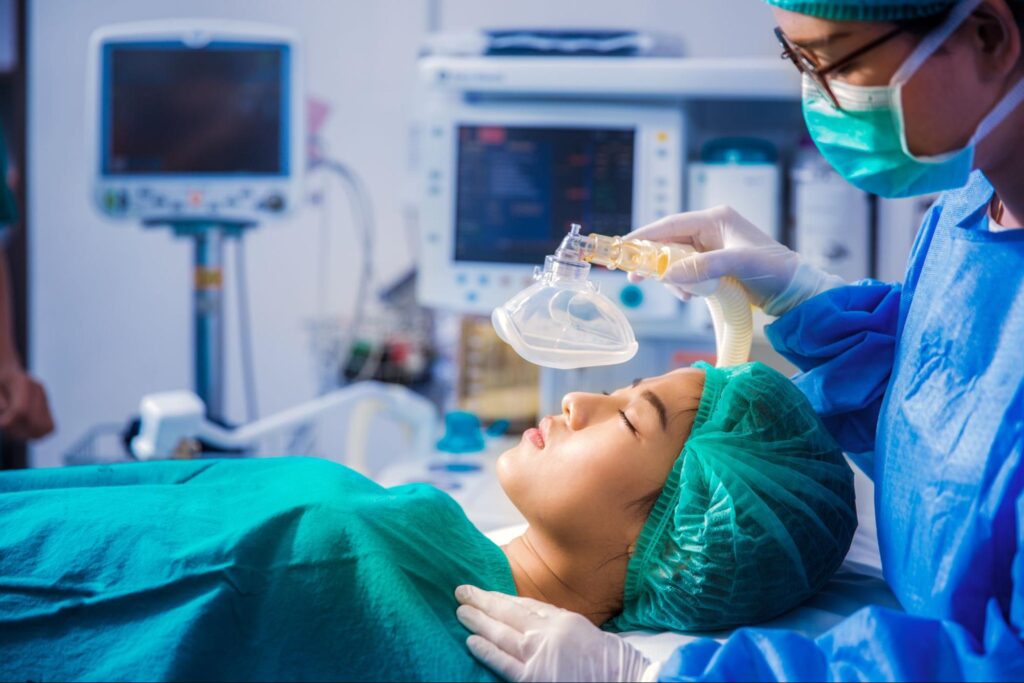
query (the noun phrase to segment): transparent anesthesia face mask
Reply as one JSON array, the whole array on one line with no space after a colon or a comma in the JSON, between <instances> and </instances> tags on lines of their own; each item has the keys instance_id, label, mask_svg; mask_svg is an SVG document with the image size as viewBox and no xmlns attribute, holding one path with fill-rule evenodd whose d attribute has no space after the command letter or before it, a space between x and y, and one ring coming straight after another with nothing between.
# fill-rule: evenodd
<instances>
[{"instance_id":1,"label":"transparent anesthesia face mask","mask_svg":"<svg viewBox=\"0 0 1024 683\"><path fill-rule=\"evenodd\" d=\"M540 366L563 369L623 363L636 355L638 346L633 330L621 309L600 293L597 286L587 278L592 265L583 258L582 240L587 239L579 235L579 225L573 225L573 230L563 241L555 253L546 257L543 272L538 268L534 275L535 283L492 312L492 323L499 337L511 346L525 359Z\"/></svg>"},{"instance_id":2,"label":"transparent anesthesia face mask","mask_svg":"<svg viewBox=\"0 0 1024 683\"><path fill-rule=\"evenodd\" d=\"M499 337L515 349L522 358L542 367L567 369L616 364L630 360L639 349L635 334L623 311L599 291L588 278L592 263L660 279L674 262L693 252L693 248L685 245L672 245L593 234L580 235L580 225L574 224L554 254L546 257L544 268L535 270L535 283L492 312L492 323ZM738 284L723 280L721 284L712 281L699 294L708 296L716 328L719 364L743 363L749 354L752 326L749 305ZM720 299L724 296L731 305L727 307L732 313L724 324ZM729 339L726 330L741 333L723 353L723 338Z\"/></svg>"}]
</instances>

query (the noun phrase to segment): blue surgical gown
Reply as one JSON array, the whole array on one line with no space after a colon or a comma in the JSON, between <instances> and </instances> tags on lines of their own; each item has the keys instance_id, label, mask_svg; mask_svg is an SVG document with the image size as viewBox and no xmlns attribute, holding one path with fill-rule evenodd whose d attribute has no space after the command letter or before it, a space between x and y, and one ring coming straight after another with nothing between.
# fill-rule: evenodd
<instances>
[{"instance_id":1,"label":"blue surgical gown","mask_svg":"<svg viewBox=\"0 0 1024 683\"><path fill-rule=\"evenodd\" d=\"M788 631L750 628L737 631L723 644L703 639L677 651L661 669L660 680L1024 680L1024 418L1024 229L990 232L987 209L994 190L979 171L964 188L943 194L923 220L902 285L867 281L825 292L798 306L766 329L773 346L803 370L795 379L845 450L875 482L878 534L884 573L906 613L867 606L815 640Z\"/></svg>"}]
</instances>

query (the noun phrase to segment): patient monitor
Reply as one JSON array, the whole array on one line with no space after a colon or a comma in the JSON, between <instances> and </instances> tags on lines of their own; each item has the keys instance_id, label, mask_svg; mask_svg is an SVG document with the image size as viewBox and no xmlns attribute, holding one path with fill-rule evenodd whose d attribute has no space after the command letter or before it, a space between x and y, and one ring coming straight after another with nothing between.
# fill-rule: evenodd
<instances>
[{"instance_id":1,"label":"patient monitor","mask_svg":"<svg viewBox=\"0 0 1024 683\"><path fill-rule=\"evenodd\" d=\"M148 221L210 220L252 223L287 211L299 203L299 185L305 160L303 92L297 38L291 31L273 26L206 20L183 20L113 25L93 33L89 55L90 158L94 181L94 200L104 215Z\"/></svg>"},{"instance_id":2,"label":"patient monitor","mask_svg":"<svg viewBox=\"0 0 1024 683\"><path fill-rule=\"evenodd\" d=\"M139 220L144 226L162 226L194 242L194 305L195 389L213 420L224 420L225 399L223 344L223 245L225 238L241 239L244 232L264 219L286 213L300 203L301 183L306 159L304 90L298 37L290 30L275 26L201 19L122 24L99 28L91 38L89 51L87 125L94 198L98 210L107 217Z\"/></svg>"}]
</instances>

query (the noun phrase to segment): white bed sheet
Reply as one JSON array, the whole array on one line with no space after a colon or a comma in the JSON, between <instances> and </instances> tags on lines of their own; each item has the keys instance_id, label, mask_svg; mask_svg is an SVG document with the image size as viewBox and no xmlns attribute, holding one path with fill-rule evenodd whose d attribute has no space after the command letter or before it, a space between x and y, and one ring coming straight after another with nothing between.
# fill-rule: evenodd
<instances>
[{"instance_id":1,"label":"white bed sheet","mask_svg":"<svg viewBox=\"0 0 1024 683\"><path fill-rule=\"evenodd\" d=\"M901 607L883 579L875 522L873 488L872 482L855 468L855 479L858 514L858 529L843 565L822 591L806 603L782 616L758 625L762 627L794 630L811 637L816 637L861 608L870 605L879 605L899 610ZM722 642L730 635L729 631L702 634L690 633L632 631L621 635L654 661L664 661L679 647L702 637L710 637ZM517 525L487 533L492 540L500 545L523 533L525 525Z\"/></svg>"}]
</instances>

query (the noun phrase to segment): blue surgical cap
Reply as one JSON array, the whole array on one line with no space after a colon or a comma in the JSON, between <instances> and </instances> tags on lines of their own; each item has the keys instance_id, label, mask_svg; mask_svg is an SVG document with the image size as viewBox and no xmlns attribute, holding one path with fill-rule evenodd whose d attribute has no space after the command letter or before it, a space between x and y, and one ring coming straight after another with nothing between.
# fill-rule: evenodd
<instances>
[{"instance_id":1,"label":"blue surgical cap","mask_svg":"<svg viewBox=\"0 0 1024 683\"><path fill-rule=\"evenodd\" d=\"M853 475L840 450L805 397L788 378L762 364L750 363L725 369L698 364L706 372L704 388L691 432L640 534L627 567L623 612L607 625L614 630L648 629L682 631L716 630L767 620L791 609L818 591L842 563L856 528Z\"/></svg>"},{"instance_id":2,"label":"blue surgical cap","mask_svg":"<svg viewBox=\"0 0 1024 683\"><path fill-rule=\"evenodd\" d=\"M844 21L894 21L927 17L941 12L954 4L954 0L764 0L769 4L787 10L825 19Z\"/></svg>"}]
</instances>

